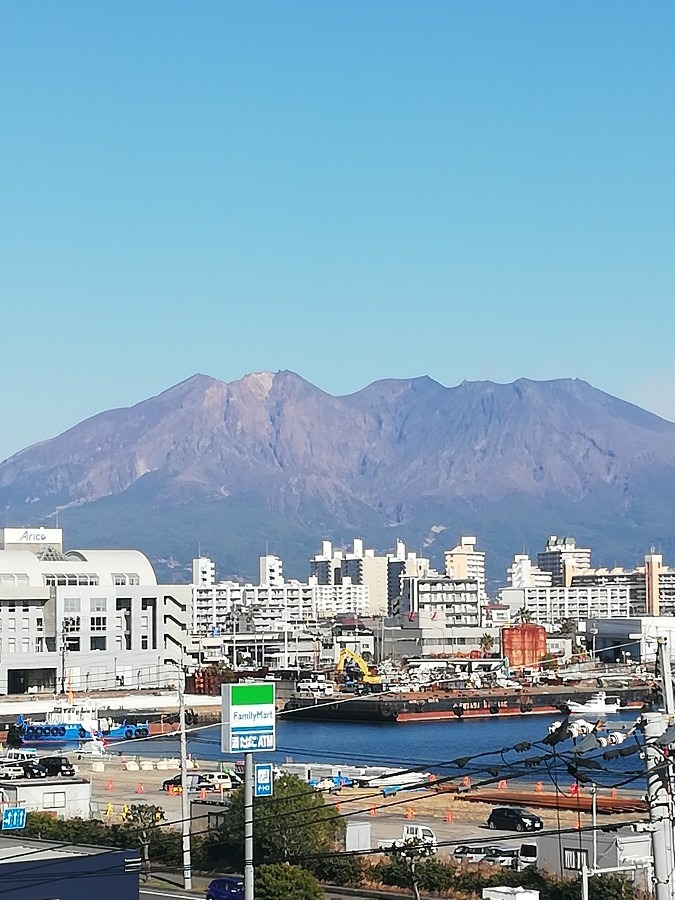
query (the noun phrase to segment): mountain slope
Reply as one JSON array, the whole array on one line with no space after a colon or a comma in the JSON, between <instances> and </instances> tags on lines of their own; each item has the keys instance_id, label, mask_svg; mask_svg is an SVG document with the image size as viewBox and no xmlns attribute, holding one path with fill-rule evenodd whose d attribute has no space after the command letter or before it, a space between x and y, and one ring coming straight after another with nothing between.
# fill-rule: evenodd
<instances>
[{"instance_id":1,"label":"mountain slope","mask_svg":"<svg viewBox=\"0 0 675 900\"><path fill-rule=\"evenodd\" d=\"M0 501L6 508L6 522L29 525L59 512L69 545L136 545L157 559L171 557L181 573L200 543L220 562L220 573L251 575L268 539L271 551L295 561L295 575L305 577L307 558L322 537L347 538L356 534L383 550L398 536L438 553L462 531L477 531L500 575L511 553L540 547L548 532L584 534L600 552L625 554L627 564L652 544L670 545L669 508L674 495L675 425L576 380L534 381L523 379L507 385L473 381L449 389L428 378L379 381L350 396L332 397L291 372L252 374L229 384L199 374L129 409L110 410L80 423L61 435L28 448L0 464Z\"/></svg>"}]
</instances>

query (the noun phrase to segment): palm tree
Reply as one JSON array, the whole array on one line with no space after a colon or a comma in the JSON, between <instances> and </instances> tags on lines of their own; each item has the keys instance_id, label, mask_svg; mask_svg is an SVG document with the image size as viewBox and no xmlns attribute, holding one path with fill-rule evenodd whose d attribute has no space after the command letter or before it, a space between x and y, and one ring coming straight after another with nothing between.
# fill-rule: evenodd
<instances>
[{"instance_id":1,"label":"palm tree","mask_svg":"<svg viewBox=\"0 0 675 900\"><path fill-rule=\"evenodd\" d=\"M484 633L480 639L480 647L484 657L490 653L494 646L494 640L492 636L488 633Z\"/></svg>"},{"instance_id":2,"label":"palm tree","mask_svg":"<svg viewBox=\"0 0 675 900\"><path fill-rule=\"evenodd\" d=\"M532 619L532 615L530 611L524 606L519 609L516 617L516 621L522 624L531 623Z\"/></svg>"}]
</instances>

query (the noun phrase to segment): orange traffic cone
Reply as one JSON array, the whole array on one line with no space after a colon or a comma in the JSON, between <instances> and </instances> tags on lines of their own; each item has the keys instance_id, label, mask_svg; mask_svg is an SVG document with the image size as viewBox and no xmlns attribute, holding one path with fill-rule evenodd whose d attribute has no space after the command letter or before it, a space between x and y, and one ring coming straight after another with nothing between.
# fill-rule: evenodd
<instances>
[{"instance_id":1,"label":"orange traffic cone","mask_svg":"<svg viewBox=\"0 0 675 900\"><path fill-rule=\"evenodd\" d=\"M498 789L501 790L506 790L507 788L507 782L504 778L498 782Z\"/></svg>"},{"instance_id":2,"label":"orange traffic cone","mask_svg":"<svg viewBox=\"0 0 675 900\"><path fill-rule=\"evenodd\" d=\"M375 806L371 806L369 810L370 817L371 816L376 816L377 814L377 807Z\"/></svg>"},{"instance_id":3,"label":"orange traffic cone","mask_svg":"<svg viewBox=\"0 0 675 900\"><path fill-rule=\"evenodd\" d=\"M453 814L451 810L447 810L445 814L445 821L450 824L453 820Z\"/></svg>"},{"instance_id":4,"label":"orange traffic cone","mask_svg":"<svg viewBox=\"0 0 675 900\"><path fill-rule=\"evenodd\" d=\"M143 784L139 783L138 782L135 792L136 794L140 794L144 793L144 789Z\"/></svg>"},{"instance_id":5,"label":"orange traffic cone","mask_svg":"<svg viewBox=\"0 0 675 900\"><path fill-rule=\"evenodd\" d=\"M106 785L106 791L113 791L113 781L111 780L109 780Z\"/></svg>"},{"instance_id":6,"label":"orange traffic cone","mask_svg":"<svg viewBox=\"0 0 675 900\"><path fill-rule=\"evenodd\" d=\"M412 807L407 807L405 813L406 820L407 819L412 819L416 816L415 811Z\"/></svg>"}]
</instances>

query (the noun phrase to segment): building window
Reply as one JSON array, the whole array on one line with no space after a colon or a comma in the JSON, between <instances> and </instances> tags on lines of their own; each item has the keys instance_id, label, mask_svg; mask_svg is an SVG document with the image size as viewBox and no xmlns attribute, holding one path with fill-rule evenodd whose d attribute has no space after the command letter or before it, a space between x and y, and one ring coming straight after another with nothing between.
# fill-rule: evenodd
<instances>
[{"instance_id":1,"label":"building window","mask_svg":"<svg viewBox=\"0 0 675 900\"><path fill-rule=\"evenodd\" d=\"M24 617L23 619L22 617L22 631L26 631L30 630L30 621L28 617Z\"/></svg>"},{"instance_id":2,"label":"building window","mask_svg":"<svg viewBox=\"0 0 675 900\"><path fill-rule=\"evenodd\" d=\"M149 620L148 616L141 616L141 628L143 629L147 629L149 624Z\"/></svg>"},{"instance_id":3,"label":"building window","mask_svg":"<svg viewBox=\"0 0 675 900\"><path fill-rule=\"evenodd\" d=\"M36 621L36 629L39 631L43 630L43 618L37 618Z\"/></svg>"},{"instance_id":4,"label":"building window","mask_svg":"<svg viewBox=\"0 0 675 900\"><path fill-rule=\"evenodd\" d=\"M122 635L116 635L115 639L116 649L118 650L122 650L123 648L123 639Z\"/></svg>"},{"instance_id":5,"label":"building window","mask_svg":"<svg viewBox=\"0 0 675 900\"><path fill-rule=\"evenodd\" d=\"M135 573L128 574L128 584L131 585L136 585L136 586L140 585L140 579L139 575Z\"/></svg>"},{"instance_id":6,"label":"building window","mask_svg":"<svg viewBox=\"0 0 675 900\"><path fill-rule=\"evenodd\" d=\"M103 632L107 630L107 616L92 616L90 620L90 631L95 632Z\"/></svg>"},{"instance_id":7,"label":"building window","mask_svg":"<svg viewBox=\"0 0 675 900\"><path fill-rule=\"evenodd\" d=\"M30 606L28 602L24 600L22 608L22 612L29 612L30 610Z\"/></svg>"},{"instance_id":8,"label":"building window","mask_svg":"<svg viewBox=\"0 0 675 900\"><path fill-rule=\"evenodd\" d=\"M80 598L64 598L63 603L63 609L64 613L79 613L81 607Z\"/></svg>"},{"instance_id":9,"label":"building window","mask_svg":"<svg viewBox=\"0 0 675 900\"><path fill-rule=\"evenodd\" d=\"M574 848L564 848L563 853L563 864L565 869L580 871L584 865L588 866L588 851L584 849Z\"/></svg>"},{"instance_id":10,"label":"building window","mask_svg":"<svg viewBox=\"0 0 675 900\"><path fill-rule=\"evenodd\" d=\"M62 626L63 634L67 633L76 632L80 630L81 623L80 616L74 617L67 617L63 619Z\"/></svg>"},{"instance_id":11,"label":"building window","mask_svg":"<svg viewBox=\"0 0 675 900\"><path fill-rule=\"evenodd\" d=\"M143 634L145 635L141 635L141 649L146 651L149 647L149 640L148 635Z\"/></svg>"},{"instance_id":12,"label":"building window","mask_svg":"<svg viewBox=\"0 0 675 900\"><path fill-rule=\"evenodd\" d=\"M11 631L15 631L16 629L16 619L12 617L13 618L8 618L7 623L8 621L8 630Z\"/></svg>"},{"instance_id":13,"label":"building window","mask_svg":"<svg viewBox=\"0 0 675 900\"><path fill-rule=\"evenodd\" d=\"M91 598L90 603L90 610L92 613L97 612L107 612L107 600L104 596L103 598Z\"/></svg>"},{"instance_id":14,"label":"building window","mask_svg":"<svg viewBox=\"0 0 675 900\"><path fill-rule=\"evenodd\" d=\"M127 584L127 580L125 574L120 574L112 573L112 578L113 584L118 586Z\"/></svg>"},{"instance_id":15,"label":"building window","mask_svg":"<svg viewBox=\"0 0 675 900\"><path fill-rule=\"evenodd\" d=\"M66 647L67 651L72 652L80 652L80 638L78 637L69 636L65 638Z\"/></svg>"},{"instance_id":16,"label":"building window","mask_svg":"<svg viewBox=\"0 0 675 900\"><path fill-rule=\"evenodd\" d=\"M66 804L66 792L43 792L43 809L50 809L65 808Z\"/></svg>"},{"instance_id":17,"label":"building window","mask_svg":"<svg viewBox=\"0 0 675 900\"><path fill-rule=\"evenodd\" d=\"M8 653L15 653L16 651L16 639L14 638L9 638L7 644Z\"/></svg>"},{"instance_id":18,"label":"building window","mask_svg":"<svg viewBox=\"0 0 675 900\"><path fill-rule=\"evenodd\" d=\"M40 653L44 652L44 637L35 637L35 652Z\"/></svg>"},{"instance_id":19,"label":"building window","mask_svg":"<svg viewBox=\"0 0 675 900\"><path fill-rule=\"evenodd\" d=\"M21 652L24 653L30 653L30 638L23 638L22 641L22 645Z\"/></svg>"},{"instance_id":20,"label":"building window","mask_svg":"<svg viewBox=\"0 0 675 900\"><path fill-rule=\"evenodd\" d=\"M106 637L102 636L91 636L90 641L90 649L93 651L106 651Z\"/></svg>"}]
</instances>

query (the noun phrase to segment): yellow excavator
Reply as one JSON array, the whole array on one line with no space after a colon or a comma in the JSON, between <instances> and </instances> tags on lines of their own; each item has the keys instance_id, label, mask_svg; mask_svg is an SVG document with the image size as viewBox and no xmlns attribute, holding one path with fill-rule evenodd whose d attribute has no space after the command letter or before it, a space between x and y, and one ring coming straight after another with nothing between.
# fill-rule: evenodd
<instances>
[{"instance_id":1,"label":"yellow excavator","mask_svg":"<svg viewBox=\"0 0 675 900\"><path fill-rule=\"evenodd\" d=\"M382 685L382 675L372 674L368 665L362 656L346 647L341 647L336 668L338 675L343 676L347 660L351 660L354 665L349 667L350 671L357 669L361 676L357 679L364 684L375 685Z\"/></svg>"}]
</instances>

